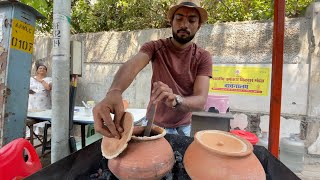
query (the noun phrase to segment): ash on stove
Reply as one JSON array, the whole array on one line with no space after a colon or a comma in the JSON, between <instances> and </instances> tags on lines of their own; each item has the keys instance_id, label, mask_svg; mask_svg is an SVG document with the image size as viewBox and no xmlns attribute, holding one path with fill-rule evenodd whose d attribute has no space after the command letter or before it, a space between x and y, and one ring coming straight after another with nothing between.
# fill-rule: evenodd
<instances>
[{"instance_id":1,"label":"ash on stove","mask_svg":"<svg viewBox=\"0 0 320 180\"><path fill-rule=\"evenodd\" d=\"M107 162L108 160L104 158L100 160L99 169L95 171L95 173L90 175L90 177L89 178L85 178L85 179L98 180L113 180L117 179L111 172L108 167L108 162Z\"/></svg>"},{"instance_id":2,"label":"ash on stove","mask_svg":"<svg viewBox=\"0 0 320 180\"><path fill-rule=\"evenodd\" d=\"M178 151L175 151L174 153L175 159L175 163L172 169L162 180L190 180L190 178L187 174L184 168L183 162L183 158L182 154ZM103 158L100 162L99 168L92 173L88 178L84 178L82 179L99 180L117 180L117 179L108 168L108 164L107 159Z\"/></svg>"}]
</instances>

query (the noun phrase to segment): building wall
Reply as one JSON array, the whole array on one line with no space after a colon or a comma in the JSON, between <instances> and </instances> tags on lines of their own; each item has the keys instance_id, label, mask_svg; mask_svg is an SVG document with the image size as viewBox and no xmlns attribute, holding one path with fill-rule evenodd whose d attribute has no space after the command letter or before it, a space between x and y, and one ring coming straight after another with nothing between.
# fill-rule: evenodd
<instances>
[{"instance_id":1,"label":"building wall","mask_svg":"<svg viewBox=\"0 0 320 180\"><path fill-rule=\"evenodd\" d=\"M291 133L300 133L302 139L306 140L306 148L314 144L318 136L320 127L320 95L319 90L320 86L319 49L320 35L319 27L320 19L318 14L320 10L318 2L309 7L308 15L304 18L286 19L285 26L284 63L282 99L281 137L287 136ZM79 81L76 100L77 104L81 105L81 101L93 100L97 102L103 98L111 84L114 76L120 66L136 53L145 42L171 36L171 28L167 29L154 29L126 32L104 32L72 35L72 40L77 40L83 42L83 74ZM203 25L194 40L197 44L210 52L213 56L213 64L253 64L271 66L272 58L272 43L273 21L249 21L245 22L224 23L211 25ZM232 123L233 128L248 129L260 134L261 130L268 130L268 115L270 103L270 96L262 97L238 95L229 95L230 110L233 111L235 119ZM146 108L149 99L152 70L150 64L141 71L130 86L124 93L123 97L129 101L130 107L139 108ZM34 59L47 59L50 63L51 37L36 37Z\"/></svg>"}]
</instances>

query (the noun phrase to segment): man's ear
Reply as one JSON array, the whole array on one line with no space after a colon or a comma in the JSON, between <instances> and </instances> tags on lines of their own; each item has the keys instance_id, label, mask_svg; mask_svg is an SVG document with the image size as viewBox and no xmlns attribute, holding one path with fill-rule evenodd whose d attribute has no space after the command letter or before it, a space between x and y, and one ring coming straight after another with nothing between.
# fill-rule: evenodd
<instances>
[{"instance_id":1,"label":"man's ear","mask_svg":"<svg viewBox=\"0 0 320 180\"><path fill-rule=\"evenodd\" d=\"M202 24L203 23L199 23L198 29L196 30L199 30L201 28Z\"/></svg>"}]
</instances>

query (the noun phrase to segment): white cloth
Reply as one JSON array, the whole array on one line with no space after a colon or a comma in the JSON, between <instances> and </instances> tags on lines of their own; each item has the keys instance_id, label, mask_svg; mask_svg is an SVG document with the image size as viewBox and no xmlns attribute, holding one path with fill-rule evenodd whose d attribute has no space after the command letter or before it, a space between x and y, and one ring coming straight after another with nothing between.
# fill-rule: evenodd
<instances>
[{"instance_id":1,"label":"white cloth","mask_svg":"<svg viewBox=\"0 0 320 180\"><path fill-rule=\"evenodd\" d=\"M28 109L29 110L40 110L51 109L51 95L50 91L46 90L44 86L38 81L33 77L31 77L30 80L30 90L32 90L36 93L32 94L29 94ZM50 77L46 77L43 79L46 83L51 84L52 82L52 78Z\"/></svg>"}]
</instances>

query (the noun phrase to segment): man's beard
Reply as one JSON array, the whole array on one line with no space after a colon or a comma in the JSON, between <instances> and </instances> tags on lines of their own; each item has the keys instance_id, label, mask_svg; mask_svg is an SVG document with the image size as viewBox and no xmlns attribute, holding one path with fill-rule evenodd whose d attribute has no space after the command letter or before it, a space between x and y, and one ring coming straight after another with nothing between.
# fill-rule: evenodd
<instances>
[{"instance_id":1,"label":"man's beard","mask_svg":"<svg viewBox=\"0 0 320 180\"><path fill-rule=\"evenodd\" d=\"M175 33L172 29L173 37L177 42L181 44L185 44L189 42L193 39L195 35L191 35L187 37L179 37L177 33ZM177 32L181 31L182 30L178 30Z\"/></svg>"}]
</instances>

